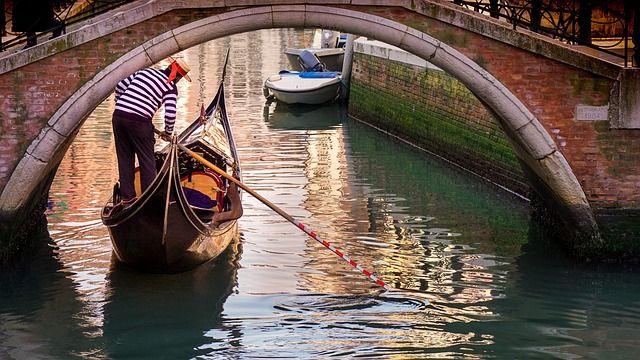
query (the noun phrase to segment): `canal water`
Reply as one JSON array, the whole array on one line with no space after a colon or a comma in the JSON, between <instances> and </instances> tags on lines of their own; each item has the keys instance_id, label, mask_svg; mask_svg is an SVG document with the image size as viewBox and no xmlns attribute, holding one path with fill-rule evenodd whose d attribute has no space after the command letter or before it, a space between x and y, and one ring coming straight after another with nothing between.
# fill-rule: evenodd
<instances>
[{"instance_id":1,"label":"canal water","mask_svg":"<svg viewBox=\"0 0 640 360\"><path fill-rule=\"evenodd\" d=\"M628 359L640 351L640 279L635 269L578 265L563 257L552 241L544 238L530 219L526 202L349 118L339 106L307 107L266 104L262 90L263 79L289 65L283 53L287 47L320 44L316 32L275 29L231 36L194 47L179 54L192 66L193 83L181 83L179 130L199 113L200 104L212 98L220 79L226 48L232 47L226 78L228 109L243 168L245 184L310 227L365 268L373 272L394 289L386 291L251 196L244 193L245 214L240 221L240 236L223 256L192 271L173 275L140 274L114 263L110 241L99 215L118 174L110 122L113 101L110 97L87 118L60 167L51 189L47 217L50 247L0 274L0 359L242 359L265 358L317 359L328 358L437 359L458 358L483 359L489 358Z\"/></svg>"}]
</instances>

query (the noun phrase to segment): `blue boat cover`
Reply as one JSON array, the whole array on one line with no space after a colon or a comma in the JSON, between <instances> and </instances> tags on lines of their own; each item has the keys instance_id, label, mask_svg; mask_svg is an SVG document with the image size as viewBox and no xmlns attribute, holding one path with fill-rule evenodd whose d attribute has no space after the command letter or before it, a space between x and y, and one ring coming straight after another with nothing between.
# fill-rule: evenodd
<instances>
[{"instance_id":1,"label":"blue boat cover","mask_svg":"<svg viewBox=\"0 0 640 360\"><path fill-rule=\"evenodd\" d=\"M299 72L298 75L302 78L334 78L340 75L340 73L338 72Z\"/></svg>"}]
</instances>

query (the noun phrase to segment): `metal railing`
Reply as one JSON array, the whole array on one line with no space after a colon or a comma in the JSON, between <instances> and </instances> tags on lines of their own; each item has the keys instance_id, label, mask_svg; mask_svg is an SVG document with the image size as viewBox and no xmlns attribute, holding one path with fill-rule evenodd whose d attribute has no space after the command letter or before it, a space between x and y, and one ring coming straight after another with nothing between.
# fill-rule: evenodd
<instances>
[{"instance_id":1,"label":"metal railing","mask_svg":"<svg viewBox=\"0 0 640 360\"><path fill-rule=\"evenodd\" d=\"M638 5L634 5L631 1L621 0L470 0L451 0L456 4L494 18L503 20L511 25L515 29L519 27L528 29L537 33L559 40L568 44L585 46L608 55L623 62L625 66L631 66L635 59L634 52L629 47L634 34L629 28L634 12L638 11Z\"/></svg>"},{"instance_id":2,"label":"metal railing","mask_svg":"<svg viewBox=\"0 0 640 360\"><path fill-rule=\"evenodd\" d=\"M631 13L640 12L640 5L634 5L640 1L618 0L451 0L453 3L508 23L515 29L519 27L528 29L572 45L581 45L609 55L623 62L626 67L632 64L634 58L636 65L640 62L640 48L637 55L628 47L634 34L629 28L632 17ZM5 5L14 4L18 1L32 3L36 6L52 6L53 20L51 27L36 32L32 31L11 32L8 25L12 23L13 13L10 5L3 13L4 19L0 18L9 40L4 42L0 41L0 51L20 46L33 46L39 38L49 36L53 38L65 32L68 26L114 9L133 0L11 0L0 0L0 4ZM636 36L640 38L640 30L638 30Z\"/></svg>"},{"instance_id":3,"label":"metal railing","mask_svg":"<svg viewBox=\"0 0 640 360\"><path fill-rule=\"evenodd\" d=\"M16 2L21 1L25 4L25 0L0 0L0 4L6 5L1 19L4 26L4 31L0 30L0 34L10 39L4 42L0 41L0 51L4 51L8 49L22 46L27 47L35 45L38 39L43 37L48 38L54 38L66 32L66 27L93 17L107 12L124 4L133 1L131 0L32 0L27 2L39 7L44 7L46 11L50 11L51 18L45 22L49 24L44 27L36 27L35 22L33 27L24 29L21 31L13 31L13 18L19 14L14 14L15 7ZM26 16L33 16L31 13Z\"/></svg>"}]
</instances>

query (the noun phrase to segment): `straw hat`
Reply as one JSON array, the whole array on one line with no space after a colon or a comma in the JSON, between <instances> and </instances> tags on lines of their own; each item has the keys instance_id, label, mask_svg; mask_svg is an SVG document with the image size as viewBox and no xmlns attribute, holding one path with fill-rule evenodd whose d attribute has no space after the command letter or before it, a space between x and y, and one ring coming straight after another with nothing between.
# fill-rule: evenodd
<instances>
[{"instance_id":1,"label":"straw hat","mask_svg":"<svg viewBox=\"0 0 640 360\"><path fill-rule=\"evenodd\" d=\"M170 71L167 82L170 82L174 80L177 74L179 74L190 82L191 82L191 78L187 74L190 70L190 68L182 58L174 59L173 57L169 57L170 65L169 64Z\"/></svg>"},{"instance_id":2,"label":"straw hat","mask_svg":"<svg viewBox=\"0 0 640 360\"><path fill-rule=\"evenodd\" d=\"M190 68L183 59L179 58L174 60L174 61L178 68L178 73L188 80L190 82L191 82L191 78L187 74L190 70Z\"/></svg>"}]
</instances>

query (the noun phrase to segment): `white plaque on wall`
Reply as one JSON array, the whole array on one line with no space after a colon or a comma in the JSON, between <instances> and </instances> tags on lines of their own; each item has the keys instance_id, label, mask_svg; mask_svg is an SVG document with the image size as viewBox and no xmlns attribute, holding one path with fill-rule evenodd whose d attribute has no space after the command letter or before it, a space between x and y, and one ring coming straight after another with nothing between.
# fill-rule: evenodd
<instances>
[{"instance_id":1,"label":"white plaque on wall","mask_svg":"<svg viewBox=\"0 0 640 360\"><path fill-rule=\"evenodd\" d=\"M608 120L608 105L602 106L577 105L575 111L575 120L580 121L604 121Z\"/></svg>"}]
</instances>

